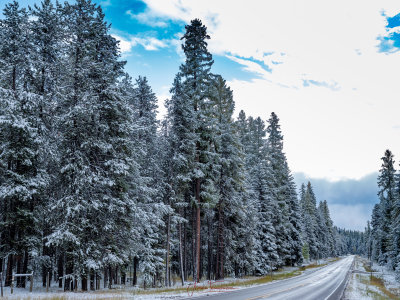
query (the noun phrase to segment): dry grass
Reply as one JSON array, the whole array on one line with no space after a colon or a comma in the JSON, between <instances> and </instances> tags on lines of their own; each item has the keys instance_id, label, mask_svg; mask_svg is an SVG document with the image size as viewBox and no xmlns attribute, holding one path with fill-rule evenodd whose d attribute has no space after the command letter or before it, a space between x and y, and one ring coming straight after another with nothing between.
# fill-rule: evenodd
<instances>
[{"instance_id":1,"label":"dry grass","mask_svg":"<svg viewBox=\"0 0 400 300\"><path fill-rule=\"evenodd\" d=\"M372 269L369 263L365 262L363 262L363 266L366 272L374 272L377 270Z\"/></svg>"},{"instance_id":2,"label":"dry grass","mask_svg":"<svg viewBox=\"0 0 400 300\"><path fill-rule=\"evenodd\" d=\"M233 286L241 286L258 284L262 284L270 282L276 280L280 280L289 278L300 275L302 273L298 270L296 270L291 272L285 273L281 273L268 275L256 278L243 281L242 281L235 282L229 285Z\"/></svg>"},{"instance_id":3,"label":"dry grass","mask_svg":"<svg viewBox=\"0 0 400 300\"><path fill-rule=\"evenodd\" d=\"M371 295L373 295L374 299L399 299L399 296L395 294L386 288L383 280L373 275L369 275L371 276L364 276L364 278L362 282L367 285L371 285L377 287L382 294L379 294L375 291L368 289L367 288L367 293Z\"/></svg>"},{"instance_id":4,"label":"dry grass","mask_svg":"<svg viewBox=\"0 0 400 300\"><path fill-rule=\"evenodd\" d=\"M291 271L293 272L279 273L282 270L277 271L278 273L272 273L269 275L258 277L247 277L246 280L239 280L231 282L219 284L214 284L212 288L222 290L242 286L263 284L278 280L286 279L300 275L304 270L325 266L332 262L339 260L341 258L332 258L329 263L319 264L311 264L304 267L301 267L297 270ZM156 294L172 292L187 292L189 287L181 287L179 288L150 289L148 290L140 290L136 292L137 295L141 295ZM206 285L197 285L195 288L195 291L207 290L210 287ZM190 291L194 289L193 286L189 288Z\"/></svg>"},{"instance_id":5,"label":"dry grass","mask_svg":"<svg viewBox=\"0 0 400 300\"><path fill-rule=\"evenodd\" d=\"M213 284L211 288L218 290L226 290L233 289L234 287L263 284L278 280L286 279L300 275L304 270L322 267L329 263L323 264L311 264L300 268L291 272L282 272L278 269L276 274L272 273L266 276L254 277L248 277L243 280L239 280L231 282ZM188 292L188 286L180 287L154 289L151 288L146 290L141 289L139 290L126 290L120 289L104 290L93 292L95 299L101 300L110 299L116 296L120 299L128 298L137 295L146 295L166 293L177 293L181 292L184 293ZM66 300L71 299L66 295L49 295L49 297L39 297L44 300ZM195 291L200 291L209 289L209 285L200 284L195 287ZM329 261L332 262L339 260L341 258L335 258ZM194 289L193 287L189 287L189 293ZM74 298L79 299L79 292ZM38 299L40 298L32 298L30 299Z\"/></svg>"},{"instance_id":6,"label":"dry grass","mask_svg":"<svg viewBox=\"0 0 400 300\"><path fill-rule=\"evenodd\" d=\"M298 270L295 271L284 273L273 274L260 277L251 277L246 280L239 280L231 282L217 284L213 284L211 288L218 290L227 290L232 289L235 287L251 285L262 284L278 280L289 278L300 275L302 273ZM188 287L182 287L178 288L169 288L159 289L153 290L153 289L137 291L136 295L141 295L156 294L172 292L188 292ZM192 290L198 291L210 289L208 285L198 285L194 288L189 286L189 292L194 291Z\"/></svg>"}]
</instances>

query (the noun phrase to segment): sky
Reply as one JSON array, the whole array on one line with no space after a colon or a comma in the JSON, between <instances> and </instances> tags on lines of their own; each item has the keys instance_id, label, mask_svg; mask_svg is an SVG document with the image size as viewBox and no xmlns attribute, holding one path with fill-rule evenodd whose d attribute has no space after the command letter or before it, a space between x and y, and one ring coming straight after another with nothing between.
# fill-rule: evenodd
<instances>
[{"instance_id":1,"label":"sky","mask_svg":"<svg viewBox=\"0 0 400 300\"><path fill-rule=\"evenodd\" d=\"M272 111L279 116L284 137L284 147L290 167L298 183L309 179L315 186L318 199L328 201L335 224L346 228L363 229L370 215L373 203L377 202L376 176L381 164L380 159L387 148L400 157L400 103L397 95L400 60L400 0L367 1L363 0L292 0L248 1L214 0L93 0L103 7L108 22L112 24L111 33L119 41L123 59L127 61L126 70L133 77L146 76L159 99L159 113L160 119L165 112L163 101L169 97L169 90L180 65L184 59L180 39L185 31L184 27L191 19L200 18L207 27L210 37L208 48L214 59L213 72L223 75L233 91L237 114L242 109L249 115L267 120ZM32 4L35 0L20 0L21 5ZM357 213L357 219L351 216L350 212ZM0 0L2 6L8 1Z\"/></svg>"}]
</instances>

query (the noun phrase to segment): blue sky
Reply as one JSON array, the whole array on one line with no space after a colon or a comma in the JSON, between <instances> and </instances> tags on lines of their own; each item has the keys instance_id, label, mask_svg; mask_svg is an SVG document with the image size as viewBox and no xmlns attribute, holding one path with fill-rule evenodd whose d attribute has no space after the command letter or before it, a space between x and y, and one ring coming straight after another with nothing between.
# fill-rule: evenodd
<instances>
[{"instance_id":1,"label":"blue sky","mask_svg":"<svg viewBox=\"0 0 400 300\"><path fill-rule=\"evenodd\" d=\"M102 6L105 12L107 21L112 24L112 34L120 39L128 41L132 44L131 48L127 51L123 53L123 57L127 62L126 70L132 77L143 76L147 76L153 89L160 97L167 96L174 77L178 70L180 64L183 60L179 40L184 32L185 21L177 19L175 20L162 17L155 17L148 21L139 17L150 10L144 1L135 1L113 0L106 1L102 0L96 0L95 2ZM250 80L259 76L253 72L245 70L242 65L223 55L213 54L214 61L213 72L223 75L226 80ZM137 42L132 42L132 38L141 39ZM150 39L160 42L153 45Z\"/></svg>"},{"instance_id":2,"label":"blue sky","mask_svg":"<svg viewBox=\"0 0 400 300\"><path fill-rule=\"evenodd\" d=\"M400 0L367 1L363 0L307 1L289 0L269 1L247 0L245 4L239 1L223 0L142 0L93 0L103 7L108 22L112 24L111 32L120 42L123 57L127 62L126 70L133 77L146 76L159 99L160 116L164 113L163 102L169 95L169 89L183 59L180 37L184 34L184 27L192 18L200 18L207 27L210 35L209 48L215 61L212 72L221 74L232 88L236 105L236 113L242 109L249 115L267 120L272 110L278 114L285 137L285 150L292 170L298 182L310 179L315 182L318 199L329 201L334 221L341 226L362 229L373 205L377 201L375 179L381 163L380 158L388 147L400 158L400 102L398 98L398 67L400 63ZM350 212L359 214L359 222L355 224ZM34 4L35 0L20 0L21 5ZM1 7L8 1L0 0Z\"/></svg>"}]
</instances>

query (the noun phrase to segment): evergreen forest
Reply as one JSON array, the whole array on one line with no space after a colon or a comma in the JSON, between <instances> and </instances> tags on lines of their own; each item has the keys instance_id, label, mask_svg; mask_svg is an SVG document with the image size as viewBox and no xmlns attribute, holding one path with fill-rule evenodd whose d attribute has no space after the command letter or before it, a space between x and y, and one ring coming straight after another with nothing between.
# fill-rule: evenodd
<instances>
[{"instance_id":1,"label":"evergreen forest","mask_svg":"<svg viewBox=\"0 0 400 300\"><path fill-rule=\"evenodd\" d=\"M145 75L133 79L126 73L117 40L112 37L102 8L90 0L69 1L62 4L44 0L31 7L23 7L15 0L4 5L0 28L0 267L3 272L5 286L10 285L13 273L33 273L45 285L47 276L65 290L81 290L107 288L114 284L139 285L143 287L170 286L175 278L182 282L251 275L260 276L282 267L300 265L307 261L348 254L368 254L379 261L400 270L400 176L395 174L393 156L387 150L379 179L380 199L365 233L337 228L332 222L327 201L318 201L310 181L297 188L284 151L284 140L279 117L273 112L261 112L267 119L250 117L243 111L236 113L233 92L221 75L213 73L213 58L206 46L210 38L201 20L195 19L185 26L185 32L181 39L185 60L177 69L170 91L170 98L165 101L166 115L158 119L158 100ZM18 277L18 286L26 286L25 277Z\"/></svg>"}]
</instances>

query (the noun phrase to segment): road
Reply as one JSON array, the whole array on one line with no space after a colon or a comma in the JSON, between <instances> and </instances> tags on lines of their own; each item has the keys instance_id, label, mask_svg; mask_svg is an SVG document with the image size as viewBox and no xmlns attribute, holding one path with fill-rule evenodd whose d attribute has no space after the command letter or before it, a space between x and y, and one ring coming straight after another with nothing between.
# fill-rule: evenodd
<instances>
[{"instance_id":1,"label":"road","mask_svg":"<svg viewBox=\"0 0 400 300\"><path fill-rule=\"evenodd\" d=\"M186 299L194 299L198 300L202 299L213 300L252 300L264 299L285 300L289 299L304 300L329 300L340 299L346 283L350 269L354 260L354 256L349 256L315 271L310 272L306 272L301 275L287 279L273 282L263 285L225 293L208 295L198 297L188 298Z\"/></svg>"}]
</instances>

